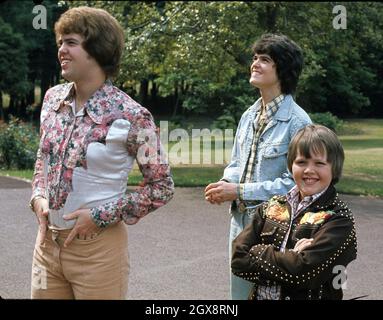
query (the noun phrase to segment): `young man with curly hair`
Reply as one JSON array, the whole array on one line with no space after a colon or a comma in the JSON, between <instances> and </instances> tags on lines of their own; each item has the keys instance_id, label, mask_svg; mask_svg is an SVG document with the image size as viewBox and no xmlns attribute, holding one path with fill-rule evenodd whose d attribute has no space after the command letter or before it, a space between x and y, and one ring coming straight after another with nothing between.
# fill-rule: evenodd
<instances>
[{"instance_id":1,"label":"young man with curly hair","mask_svg":"<svg viewBox=\"0 0 383 320\"><path fill-rule=\"evenodd\" d=\"M150 212L164 205L172 198L174 186L169 167L164 156L152 115L125 93L112 85L111 78L117 74L124 46L124 33L117 20L104 10L87 7L78 7L66 11L55 24L55 31L58 48L58 57L62 75L68 82L51 88L46 92L42 108L40 130L41 137L32 185L31 207L38 219L39 227L33 258L31 296L38 299L126 299L129 265L128 256L127 228L124 224L133 225ZM127 191L127 180L135 160L144 178L141 186L133 192Z\"/></svg>"}]
</instances>

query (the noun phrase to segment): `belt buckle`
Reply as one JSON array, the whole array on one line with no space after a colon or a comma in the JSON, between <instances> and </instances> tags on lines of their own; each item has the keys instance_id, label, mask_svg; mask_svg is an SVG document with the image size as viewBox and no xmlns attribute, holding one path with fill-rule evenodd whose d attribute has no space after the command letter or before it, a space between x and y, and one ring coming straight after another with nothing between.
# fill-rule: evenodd
<instances>
[{"instance_id":1,"label":"belt buckle","mask_svg":"<svg viewBox=\"0 0 383 320\"><path fill-rule=\"evenodd\" d=\"M243 213L245 212L247 208L245 204L243 203L245 202L240 202L238 206L240 212Z\"/></svg>"}]
</instances>

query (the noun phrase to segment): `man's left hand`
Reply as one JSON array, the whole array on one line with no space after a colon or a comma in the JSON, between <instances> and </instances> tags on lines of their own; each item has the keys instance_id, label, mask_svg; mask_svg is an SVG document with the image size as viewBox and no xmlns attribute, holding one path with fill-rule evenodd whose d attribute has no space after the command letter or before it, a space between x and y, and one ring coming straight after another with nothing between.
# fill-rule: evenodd
<instances>
[{"instance_id":1,"label":"man's left hand","mask_svg":"<svg viewBox=\"0 0 383 320\"><path fill-rule=\"evenodd\" d=\"M74 227L68 236L64 243L64 247L67 247L72 241L77 234L82 238L90 237L93 234L97 233L100 229L93 221L91 217L90 209L80 209L64 216L64 220L68 220L77 219L76 223Z\"/></svg>"}]
</instances>

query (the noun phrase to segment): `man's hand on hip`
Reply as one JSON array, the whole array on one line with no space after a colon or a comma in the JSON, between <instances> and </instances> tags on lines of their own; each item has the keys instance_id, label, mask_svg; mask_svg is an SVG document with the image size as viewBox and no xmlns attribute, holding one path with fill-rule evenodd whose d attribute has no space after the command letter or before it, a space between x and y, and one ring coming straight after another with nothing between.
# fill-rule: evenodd
<instances>
[{"instance_id":1,"label":"man's hand on hip","mask_svg":"<svg viewBox=\"0 0 383 320\"><path fill-rule=\"evenodd\" d=\"M47 227L48 223L48 213L49 209L48 200L44 198L40 197L33 201L33 209L35 213L38 220L39 226L39 241L41 245L44 241L46 234Z\"/></svg>"},{"instance_id":2,"label":"man's hand on hip","mask_svg":"<svg viewBox=\"0 0 383 320\"><path fill-rule=\"evenodd\" d=\"M91 217L90 209L79 209L62 217L66 220L77 219L76 223L72 230L68 236L64 243L64 247L67 247L69 245L76 235L78 235L83 238L89 237L94 234L98 232L100 229L93 221Z\"/></svg>"}]
</instances>

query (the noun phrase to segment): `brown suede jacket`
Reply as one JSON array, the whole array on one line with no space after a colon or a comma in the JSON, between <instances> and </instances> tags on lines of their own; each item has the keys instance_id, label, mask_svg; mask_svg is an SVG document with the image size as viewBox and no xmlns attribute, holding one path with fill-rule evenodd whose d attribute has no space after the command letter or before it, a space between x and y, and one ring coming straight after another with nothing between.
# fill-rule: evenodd
<instances>
[{"instance_id":1,"label":"brown suede jacket","mask_svg":"<svg viewBox=\"0 0 383 320\"><path fill-rule=\"evenodd\" d=\"M357 243L353 217L351 212L339 198L335 189L332 185L317 200L295 218L289 231L291 208L287 201L285 196L276 196L255 209L254 217L252 221L238 236L233 242L233 250L231 266L234 274L247 280L256 283L248 299L256 299L255 293L258 285L281 285L281 299L342 299L343 295L341 284L343 275L338 272L343 269L353 260L356 259L357 249ZM314 238L312 244L299 253L292 250L300 238ZM284 253L279 250L287 232L289 232L287 244Z\"/></svg>"}]
</instances>

